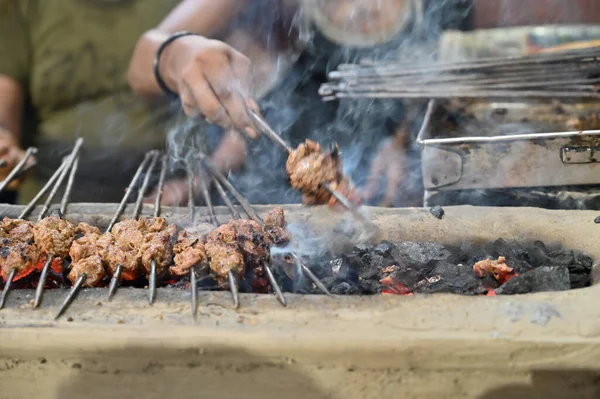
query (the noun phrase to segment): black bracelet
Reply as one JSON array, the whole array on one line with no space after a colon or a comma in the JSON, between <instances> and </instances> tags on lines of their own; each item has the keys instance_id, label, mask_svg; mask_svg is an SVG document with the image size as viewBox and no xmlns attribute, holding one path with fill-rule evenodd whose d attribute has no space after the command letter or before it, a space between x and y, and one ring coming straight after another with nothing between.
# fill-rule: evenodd
<instances>
[{"instance_id":1,"label":"black bracelet","mask_svg":"<svg viewBox=\"0 0 600 399\"><path fill-rule=\"evenodd\" d=\"M199 34L187 31L184 31L175 33L168 38L161 44L157 50L154 58L153 69L155 78L158 84L161 89L167 96L176 98L179 96L175 92L168 88L161 76L159 68L160 58L163 52L171 43L180 38L186 36L200 36Z\"/></svg>"}]
</instances>

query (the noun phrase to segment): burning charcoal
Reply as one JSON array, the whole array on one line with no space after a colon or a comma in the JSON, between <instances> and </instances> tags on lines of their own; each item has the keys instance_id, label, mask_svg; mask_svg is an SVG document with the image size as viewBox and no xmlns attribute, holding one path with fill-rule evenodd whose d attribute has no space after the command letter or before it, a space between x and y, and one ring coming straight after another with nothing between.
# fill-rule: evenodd
<instances>
[{"instance_id":1,"label":"burning charcoal","mask_svg":"<svg viewBox=\"0 0 600 399\"><path fill-rule=\"evenodd\" d=\"M444 209L440 206L429 207L429 212L436 218L441 220L443 217L445 213Z\"/></svg>"},{"instance_id":2,"label":"burning charcoal","mask_svg":"<svg viewBox=\"0 0 600 399\"><path fill-rule=\"evenodd\" d=\"M363 255L373 250L373 247L370 245L364 244L360 244L356 246L355 246L353 250L353 253L356 253L362 256Z\"/></svg>"},{"instance_id":3,"label":"burning charcoal","mask_svg":"<svg viewBox=\"0 0 600 399\"><path fill-rule=\"evenodd\" d=\"M470 268L463 265L458 265L450 263L446 261L438 261L432 273L434 276L439 276L439 280L432 283L422 291L427 292L441 292L472 295L475 294L480 294L484 292L480 279L475 276Z\"/></svg>"},{"instance_id":4,"label":"burning charcoal","mask_svg":"<svg viewBox=\"0 0 600 399\"><path fill-rule=\"evenodd\" d=\"M392 274L391 276L393 280L400 282L412 291L419 285L419 283L426 279L426 277L421 271L413 269L409 267L405 266L399 266Z\"/></svg>"},{"instance_id":5,"label":"burning charcoal","mask_svg":"<svg viewBox=\"0 0 600 399\"><path fill-rule=\"evenodd\" d=\"M531 271L512 278L494 292L499 295L508 295L550 291L557 291L568 290L570 287L570 280L568 270L565 266L542 266Z\"/></svg>"},{"instance_id":6,"label":"burning charcoal","mask_svg":"<svg viewBox=\"0 0 600 399\"><path fill-rule=\"evenodd\" d=\"M375 247L373 251L374 253L383 257L387 257L391 255L393 244L390 243L386 241L385 241Z\"/></svg>"},{"instance_id":7,"label":"burning charcoal","mask_svg":"<svg viewBox=\"0 0 600 399\"><path fill-rule=\"evenodd\" d=\"M342 263L339 270L337 277L342 280L352 282L358 282L358 271L356 266L358 262L362 267L363 265L359 258L354 257L342 256Z\"/></svg>"},{"instance_id":8,"label":"burning charcoal","mask_svg":"<svg viewBox=\"0 0 600 399\"><path fill-rule=\"evenodd\" d=\"M392 249L392 256L397 265L420 263L418 264L427 264L432 261L437 261L446 260L452 256L452 253L441 244L425 242L403 242L396 245Z\"/></svg>"},{"instance_id":9,"label":"burning charcoal","mask_svg":"<svg viewBox=\"0 0 600 399\"><path fill-rule=\"evenodd\" d=\"M357 295L361 294L360 289L346 282L341 282L341 283L334 285L330 290L332 294L337 295Z\"/></svg>"},{"instance_id":10,"label":"burning charcoal","mask_svg":"<svg viewBox=\"0 0 600 399\"><path fill-rule=\"evenodd\" d=\"M574 255L573 251L567 250L559 250L551 252L547 256L552 260L546 265L559 266L569 266L575 263Z\"/></svg>"},{"instance_id":11,"label":"burning charcoal","mask_svg":"<svg viewBox=\"0 0 600 399\"><path fill-rule=\"evenodd\" d=\"M389 266L393 265L395 263L393 259L388 259L380 255L373 253L369 253L371 254L366 254L361 257L361 260L364 264L369 266L369 268L382 269Z\"/></svg>"},{"instance_id":12,"label":"burning charcoal","mask_svg":"<svg viewBox=\"0 0 600 399\"><path fill-rule=\"evenodd\" d=\"M359 280L359 285L364 295L372 295L380 293L382 288L380 283L378 282L380 281L368 280Z\"/></svg>"},{"instance_id":13,"label":"burning charcoal","mask_svg":"<svg viewBox=\"0 0 600 399\"><path fill-rule=\"evenodd\" d=\"M380 273L380 270L376 268L371 268L359 274L359 279L364 280L378 280L382 277Z\"/></svg>"},{"instance_id":14,"label":"burning charcoal","mask_svg":"<svg viewBox=\"0 0 600 399\"><path fill-rule=\"evenodd\" d=\"M594 223L599 224L600 224L600 216L599 216L594 219Z\"/></svg>"}]
</instances>

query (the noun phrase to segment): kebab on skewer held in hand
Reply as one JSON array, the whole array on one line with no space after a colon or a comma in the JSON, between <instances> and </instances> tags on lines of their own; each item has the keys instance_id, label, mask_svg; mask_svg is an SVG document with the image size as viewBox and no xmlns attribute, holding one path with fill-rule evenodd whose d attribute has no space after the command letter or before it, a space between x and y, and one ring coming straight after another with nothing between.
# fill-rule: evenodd
<instances>
[{"instance_id":1,"label":"kebab on skewer held in hand","mask_svg":"<svg viewBox=\"0 0 600 399\"><path fill-rule=\"evenodd\" d=\"M327 204L333 208L339 201L322 185L327 184L345 196L356 205L361 205L361 200L357 192L351 188L349 181L344 176L342 170L342 163L338 147L324 153L319 143L307 139L294 150L290 152L286 165L286 171L289 177L292 188L297 189L303 193L303 204L308 205L314 205Z\"/></svg>"}]
</instances>

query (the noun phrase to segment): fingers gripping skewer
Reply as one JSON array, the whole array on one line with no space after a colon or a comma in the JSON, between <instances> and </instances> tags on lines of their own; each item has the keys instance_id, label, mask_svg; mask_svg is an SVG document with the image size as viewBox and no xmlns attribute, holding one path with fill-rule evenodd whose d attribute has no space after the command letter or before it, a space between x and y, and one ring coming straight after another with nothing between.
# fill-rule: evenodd
<instances>
[{"instance_id":1,"label":"fingers gripping skewer","mask_svg":"<svg viewBox=\"0 0 600 399\"><path fill-rule=\"evenodd\" d=\"M264 222L262 220L256 213L249 203L231 182L213 165L209 161L204 154L200 154L200 156L208 170L212 173L216 181L223 184L232 194L240 204L248 216L262 226L264 226ZM310 270L298 256L294 254L291 254L301 267L306 276L308 276L318 289L327 295L332 295L322 283ZM274 279L272 280L275 281L274 287L278 285Z\"/></svg>"}]
</instances>

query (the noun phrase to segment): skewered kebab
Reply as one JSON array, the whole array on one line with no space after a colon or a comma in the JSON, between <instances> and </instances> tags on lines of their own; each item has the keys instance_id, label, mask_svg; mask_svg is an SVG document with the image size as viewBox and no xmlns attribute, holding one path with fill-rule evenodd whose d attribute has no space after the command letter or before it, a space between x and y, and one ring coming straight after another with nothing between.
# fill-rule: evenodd
<instances>
[{"instance_id":1,"label":"skewered kebab","mask_svg":"<svg viewBox=\"0 0 600 399\"><path fill-rule=\"evenodd\" d=\"M43 292L43 288L48 270L55 260L55 254L49 252L55 245L51 242L48 228L51 228L51 223L44 223L36 226L24 220L44 194L54 185L43 206L38 218L38 222L42 221L48 211L50 203L55 196L64 179L66 172L73 168L83 143L83 139L78 139L71 153L61 165L50 179L23 211L16 220L4 219L3 224L3 231L9 242L3 242L2 250L7 253L3 259L2 270L4 275L5 271L9 274L4 277L6 282L0 303L0 310L3 306L14 279L18 279L23 277L39 267L38 263L39 259L47 259L43 267L34 302L34 307L39 305ZM62 203L66 203L72 186L68 184L63 195ZM35 149L30 148L26 154L26 158L33 153ZM25 157L19 165L24 166L26 161ZM56 255L66 255L64 251Z\"/></svg>"},{"instance_id":2,"label":"skewered kebab","mask_svg":"<svg viewBox=\"0 0 600 399\"><path fill-rule=\"evenodd\" d=\"M249 218L261 225L265 226L265 222L260 218L249 203L238 190L210 161L204 154L200 154L200 157L208 171L212 174L216 187L235 219L237 213L230 201L227 197L222 186L226 187L242 207ZM331 295L324 285L295 253L290 253L291 257L295 260L300 267L303 273L312 280L316 287L326 295ZM278 232L278 227L285 230L285 222L282 211L274 211L265 219L269 220L269 225L266 226L267 231ZM270 268L265 264L266 272L278 298L282 305L286 306L285 300ZM266 134L274 135L273 139L276 141L281 139L277 134L272 131ZM352 204L346 203L345 206L349 209L353 209ZM348 201L341 194L338 200L342 199ZM360 216L362 215L354 210L355 215ZM337 191L332 190L333 195L337 194ZM288 238L285 234L279 238ZM273 230L274 226L277 229ZM266 129L269 129L267 125Z\"/></svg>"},{"instance_id":3,"label":"skewered kebab","mask_svg":"<svg viewBox=\"0 0 600 399\"><path fill-rule=\"evenodd\" d=\"M358 212L357 205L362 204L359 195L352 189L348 180L343 176L341 159L337 145L328 153L322 154L321 148L318 143L308 140L294 151L266 122L262 117L253 111L249 111L249 114L258 128L269 138L289 154L286 164L286 171L293 187L299 189L303 194L303 199L306 205L328 204L332 206L338 203L364 222L369 222ZM320 181L317 179L326 179Z\"/></svg>"}]
</instances>

